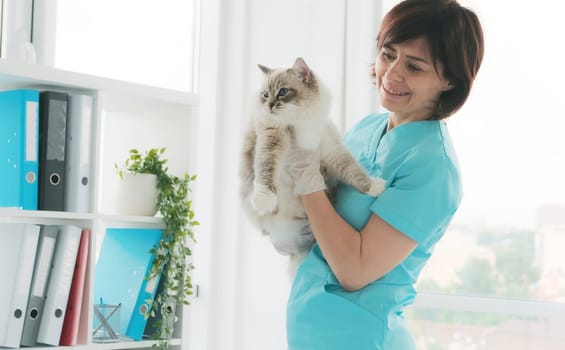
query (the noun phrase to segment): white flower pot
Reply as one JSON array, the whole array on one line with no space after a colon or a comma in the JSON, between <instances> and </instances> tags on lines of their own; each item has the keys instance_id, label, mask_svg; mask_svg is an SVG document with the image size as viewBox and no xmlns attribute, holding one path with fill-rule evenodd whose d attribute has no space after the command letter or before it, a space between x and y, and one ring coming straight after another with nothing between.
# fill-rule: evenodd
<instances>
[{"instance_id":1,"label":"white flower pot","mask_svg":"<svg viewBox=\"0 0 565 350\"><path fill-rule=\"evenodd\" d=\"M158 183L157 176L152 174L140 174L124 173L123 178L118 181L116 194L115 209L116 214L123 215L154 216L157 212L156 208L158 197L158 190L157 185Z\"/></svg>"}]
</instances>

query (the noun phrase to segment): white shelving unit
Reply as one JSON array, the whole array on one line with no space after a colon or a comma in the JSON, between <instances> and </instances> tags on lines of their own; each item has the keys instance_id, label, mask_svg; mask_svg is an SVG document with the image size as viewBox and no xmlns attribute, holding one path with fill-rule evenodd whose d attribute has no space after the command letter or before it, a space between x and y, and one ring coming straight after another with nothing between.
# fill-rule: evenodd
<instances>
[{"instance_id":1,"label":"white shelving unit","mask_svg":"<svg viewBox=\"0 0 565 350\"><path fill-rule=\"evenodd\" d=\"M0 222L20 222L57 225L69 224L91 229L92 237L84 305L88 307L88 323L80 325L81 332L88 334L87 341L74 347L78 349L128 349L151 348L153 341L124 342L104 344L93 343L91 335L93 319L93 296L95 261L105 229L111 227L160 228L163 222L157 217L122 216L113 214L113 201L114 185L118 178L114 168L115 163L121 164L126 159L129 149L136 148L141 151L155 147L165 147L170 171L175 174L194 173L196 158L197 135L196 126L197 96L189 93L130 83L36 65L25 64L0 60L0 90L27 88L85 93L94 97L95 107L91 141L91 162L92 166L91 183L91 209L89 213L56 212L52 211L26 211L0 207ZM181 349L183 341L182 321L187 318L187 309L182 311L174 336L170 344L172 349Z\"/></svg>"}]
</instances>

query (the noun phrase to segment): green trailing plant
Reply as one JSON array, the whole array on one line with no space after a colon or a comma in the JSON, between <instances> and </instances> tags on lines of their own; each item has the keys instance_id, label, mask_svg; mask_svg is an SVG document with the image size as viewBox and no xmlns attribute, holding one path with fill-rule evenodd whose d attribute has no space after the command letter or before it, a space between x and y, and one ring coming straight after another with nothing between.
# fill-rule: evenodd
<instances>
[{"instance_id":1,"label":"green trailing plant","mask_svg":"<svg viewBox=\"0 0 565 350\"><path fill-rule=\"evenodd\" d=\"M192 254L190 245L196 242L194 235L193 228L200 224L195 219L191 201L187 199L190 189L189 184L197 178L186 174L180 177L169 174L166 164L168 160L163 158L166 148L152 148L142 154L136 149L131 149L128 157L121 168L116 165L119 177L123 178L124 172L150 174L156 175L158 179L158 190L157 211L163 216L164 232L158 245L152 248L148 253L156 255L149 273L146 278L150 280L160 276L162 287L150 303L151 307L145 317L153 318L154 339L159 340L160 348L167 349L174 330L176 305L189 305L189 298L193 292L193 287L191 281L191 272L195 266L188 260Z\"/></svg>"}]
</instances>

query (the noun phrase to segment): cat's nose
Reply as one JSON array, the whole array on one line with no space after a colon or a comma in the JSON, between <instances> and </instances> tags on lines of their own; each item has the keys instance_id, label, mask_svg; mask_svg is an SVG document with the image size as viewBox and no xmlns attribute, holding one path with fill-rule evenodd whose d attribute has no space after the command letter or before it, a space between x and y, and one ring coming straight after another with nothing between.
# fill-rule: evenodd
<instances>
[{"instance_id":1,"label":"cat's nose","mask_svg":"<svg viewBox=\"0 0 565 350\"><path fill-rule=\"evenodd\" d=\"M268 104L269 108L269 110L272 110L274 106L274 103L273 102L269 102Z\"/></svg>"}]
</instances>

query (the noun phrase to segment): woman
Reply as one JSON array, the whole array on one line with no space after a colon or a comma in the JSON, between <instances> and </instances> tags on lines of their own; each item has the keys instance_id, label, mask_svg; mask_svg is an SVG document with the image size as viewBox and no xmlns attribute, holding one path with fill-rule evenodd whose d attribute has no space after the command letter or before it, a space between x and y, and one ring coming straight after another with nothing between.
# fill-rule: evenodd
<instances>
[{"instance_id":1,"label":"woman","mask_svg":"<svg viewBox=\"0 0 565 350\"><path fill-rule=\"evenodd\" d=\"M472 11L461 6L454 0L406 0L395 6L383 19L377 39L377 56L372 71L381 104L389 113L368 115L345 135L345 142L360 164L373 176L387 179L387 189L377 198L367 196L345 186L339 187L333 207L324 192L325 186L319 170L318 154L294 147L295 166L291 171L308 216L311 229L317 243L298 270L289 299L287 313L288 350L374 349L397 350L414 349L413 341L405 325L403 309L415 299L414 285L434 246L443 235L461 200L461 185L457 160L444 119L456 112L466 100L481 63L483 54L483 34L478 18Z\"/></svg>"}]
</instances>

